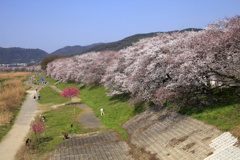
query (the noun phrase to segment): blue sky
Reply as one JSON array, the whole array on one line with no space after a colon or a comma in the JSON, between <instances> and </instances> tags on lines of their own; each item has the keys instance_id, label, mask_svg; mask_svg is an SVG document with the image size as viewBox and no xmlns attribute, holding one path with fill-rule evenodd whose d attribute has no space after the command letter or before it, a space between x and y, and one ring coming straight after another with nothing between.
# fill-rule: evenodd
<instances>
[{"instance_id":1,"label":"blue sky","mask_svg":"<svg viewBox=\"0 0 240 160\"><path fill-rule=\"evenodd\" d=\"M194 28L202 28L211 22L225 18L240 15L240 0L149 0L0 0L0 47L8 48L9 47L38 48L50 53L62 47L76 45L87 45L100 42L113 42L134 34L176 30L193 27Z\"/></svg>"}]
</instances>

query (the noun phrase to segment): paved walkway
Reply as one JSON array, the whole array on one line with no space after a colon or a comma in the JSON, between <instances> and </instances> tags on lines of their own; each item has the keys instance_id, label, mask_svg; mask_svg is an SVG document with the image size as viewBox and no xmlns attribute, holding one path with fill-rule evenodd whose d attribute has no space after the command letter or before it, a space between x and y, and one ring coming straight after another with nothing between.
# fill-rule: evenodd
<instances>
[{"instance_id":1,"label":"paved walkway","mask_svg":"<svg viewBox=\"0 0 240 160\"><path fill-rule=\"evenodd\" d=\"M79 122L83 125L84 129L102 128L103 128L103 126L100 121L94 114L92 108L91 108L88 106L84 104L79 104L79 108L80 107L82 111L79 118Z\"/></svg>"},{"instance_id":2,"label":"paved walkway","mask_svg":"<svg viewBox=\"0 0 240 160\"><path fill-rule=\"evenodd\" d=\"M33 98L34 94L36 94L36 91L34 90L31 90L27 91L28 95L21 108L21 110L15 121L15 123L12 128L9 132L0 143L0 160L14 160L14 158L17 152L24 143L25 141L26 136L28 133L30 128L29 125L34 118L36 114L37 103Z\"/></svg>"}]
</instances>

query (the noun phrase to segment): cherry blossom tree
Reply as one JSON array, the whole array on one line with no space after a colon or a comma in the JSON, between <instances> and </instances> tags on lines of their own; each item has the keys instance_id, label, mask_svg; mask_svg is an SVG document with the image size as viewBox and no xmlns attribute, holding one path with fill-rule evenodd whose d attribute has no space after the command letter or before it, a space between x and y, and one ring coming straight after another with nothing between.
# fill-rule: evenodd
<instances>
[{"instance_id":1,"label":"cherry blossom tree","mask_svg":"<svg viewBox=\"0 0 240 160\"><path fill-rule=\"evenodd\" d=\"M36 140L38 141L38 133L42 132L44 129L45 128L43 124L40 119L36 119L32 121L30 125L31 128L35 135Z\"/></svg>"},{"instance_id":2,"label":"cherry blossom tree","mask_svg":"<svg viewBox=\"0 0 240 160\"><path fill-rule=\"evenodd\" d=\"M72 97L77 96L79 94L79 90L76 88L72 86L70 86L66 87L61 93L61 96L65 98L70 98L70 105L72 101Z\"/></svg>"},{"instance_id":3,"label":"cherry blossom tree","mask_svg":"<svg viewBox=\"0 0 240 160\"><path fill-rule=\"evenodd\" d=\"M207 93L220 87L226 87L239 86L240 82L240 16L231 17L211 23L202 30L198 31L185 31L161 33L154 37L142 39L128 47L117 52L110 51L100 52L93 52L62 59L58 59L49 63L46 70L48 75L57 79L61 79L65 81L70 80L78 82L83 82L89 84L96 83L100 83L109 89L112 94L130 93L132 98L141 99L147 101L151 101L157 104L163 104L165 102L185 95L186 99L193 99L189 96L196 97L197 94ZM213 81L217 82L214 87L209 84Z\"/></svg>"}]
</instances>

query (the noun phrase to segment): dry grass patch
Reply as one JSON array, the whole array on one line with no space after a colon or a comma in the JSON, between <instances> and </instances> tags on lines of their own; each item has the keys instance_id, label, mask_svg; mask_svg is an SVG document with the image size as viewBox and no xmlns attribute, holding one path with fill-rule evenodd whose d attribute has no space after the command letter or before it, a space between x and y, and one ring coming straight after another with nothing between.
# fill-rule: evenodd
<instances>
[{"instance_id":1,"label":"dry grass patch","mask_svg":"<svg viewBox=\"0 0 240 160\"><path fill-rule=\"evenodd\" d=\"M26 79L30 74L30 72L3 72L1 73L0 74L0 79L5 79L6 78L10 79L18 77L18 78L23 79L21 78Z\"/></svg>"},{"instance_id":2,"label":"dry grass patch","mask_svg":"<svg viewBox=\"0 0 240 160\"><path fill-rule=\"evenodd\" d=\"M13 117L13 113L8 111L2 111L4 112L0 112L0 123L4 124L8 124Z\"/></svg>"},{"instance_id":3,"label":"dry grass patch","mask_svg":"<svg viewBox=\"0 0 240 160\"><path fill-rule=\"evenodd\" d=\"M25 92L27 89L27 87L23 85L24 79L25 81L30 74L29 72L3 72L5 73L0 73L0 121L0 141L2 138L9 130L10 129L14 119L16 116L19 109L24 96Z\"/></svg>"}]
</instances>

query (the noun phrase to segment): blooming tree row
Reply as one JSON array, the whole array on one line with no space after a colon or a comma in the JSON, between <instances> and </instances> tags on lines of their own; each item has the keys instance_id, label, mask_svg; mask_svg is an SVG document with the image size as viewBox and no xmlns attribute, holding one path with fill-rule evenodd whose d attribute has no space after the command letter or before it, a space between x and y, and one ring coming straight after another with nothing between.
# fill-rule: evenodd
<instances>
[{"instance_id":1,"label":"blooming tree row","mask_svg":"<svg viewBox=\"0 0 240 160\"><path fill-rule=\"evenodd\" d=\"M68 58L57 59L47 65L47 75L57 79L68 80L79 82L84 82L88 84L97 83L103 84L112 91L113 94L126 93L130 93L135 99L142 99L160 104L170 99L186 93L192 93L206 91L213 89L209 81L219 81L215 87L228 87L234 85L238 85L240 81L240 16L234 16L236 17L220 20L210 24L204 29L197 32L191 31L164 33L160 33L155 37L142 39L130 46L117 52L115 51L93 52Z\"/></svg>"}]
</instances>

